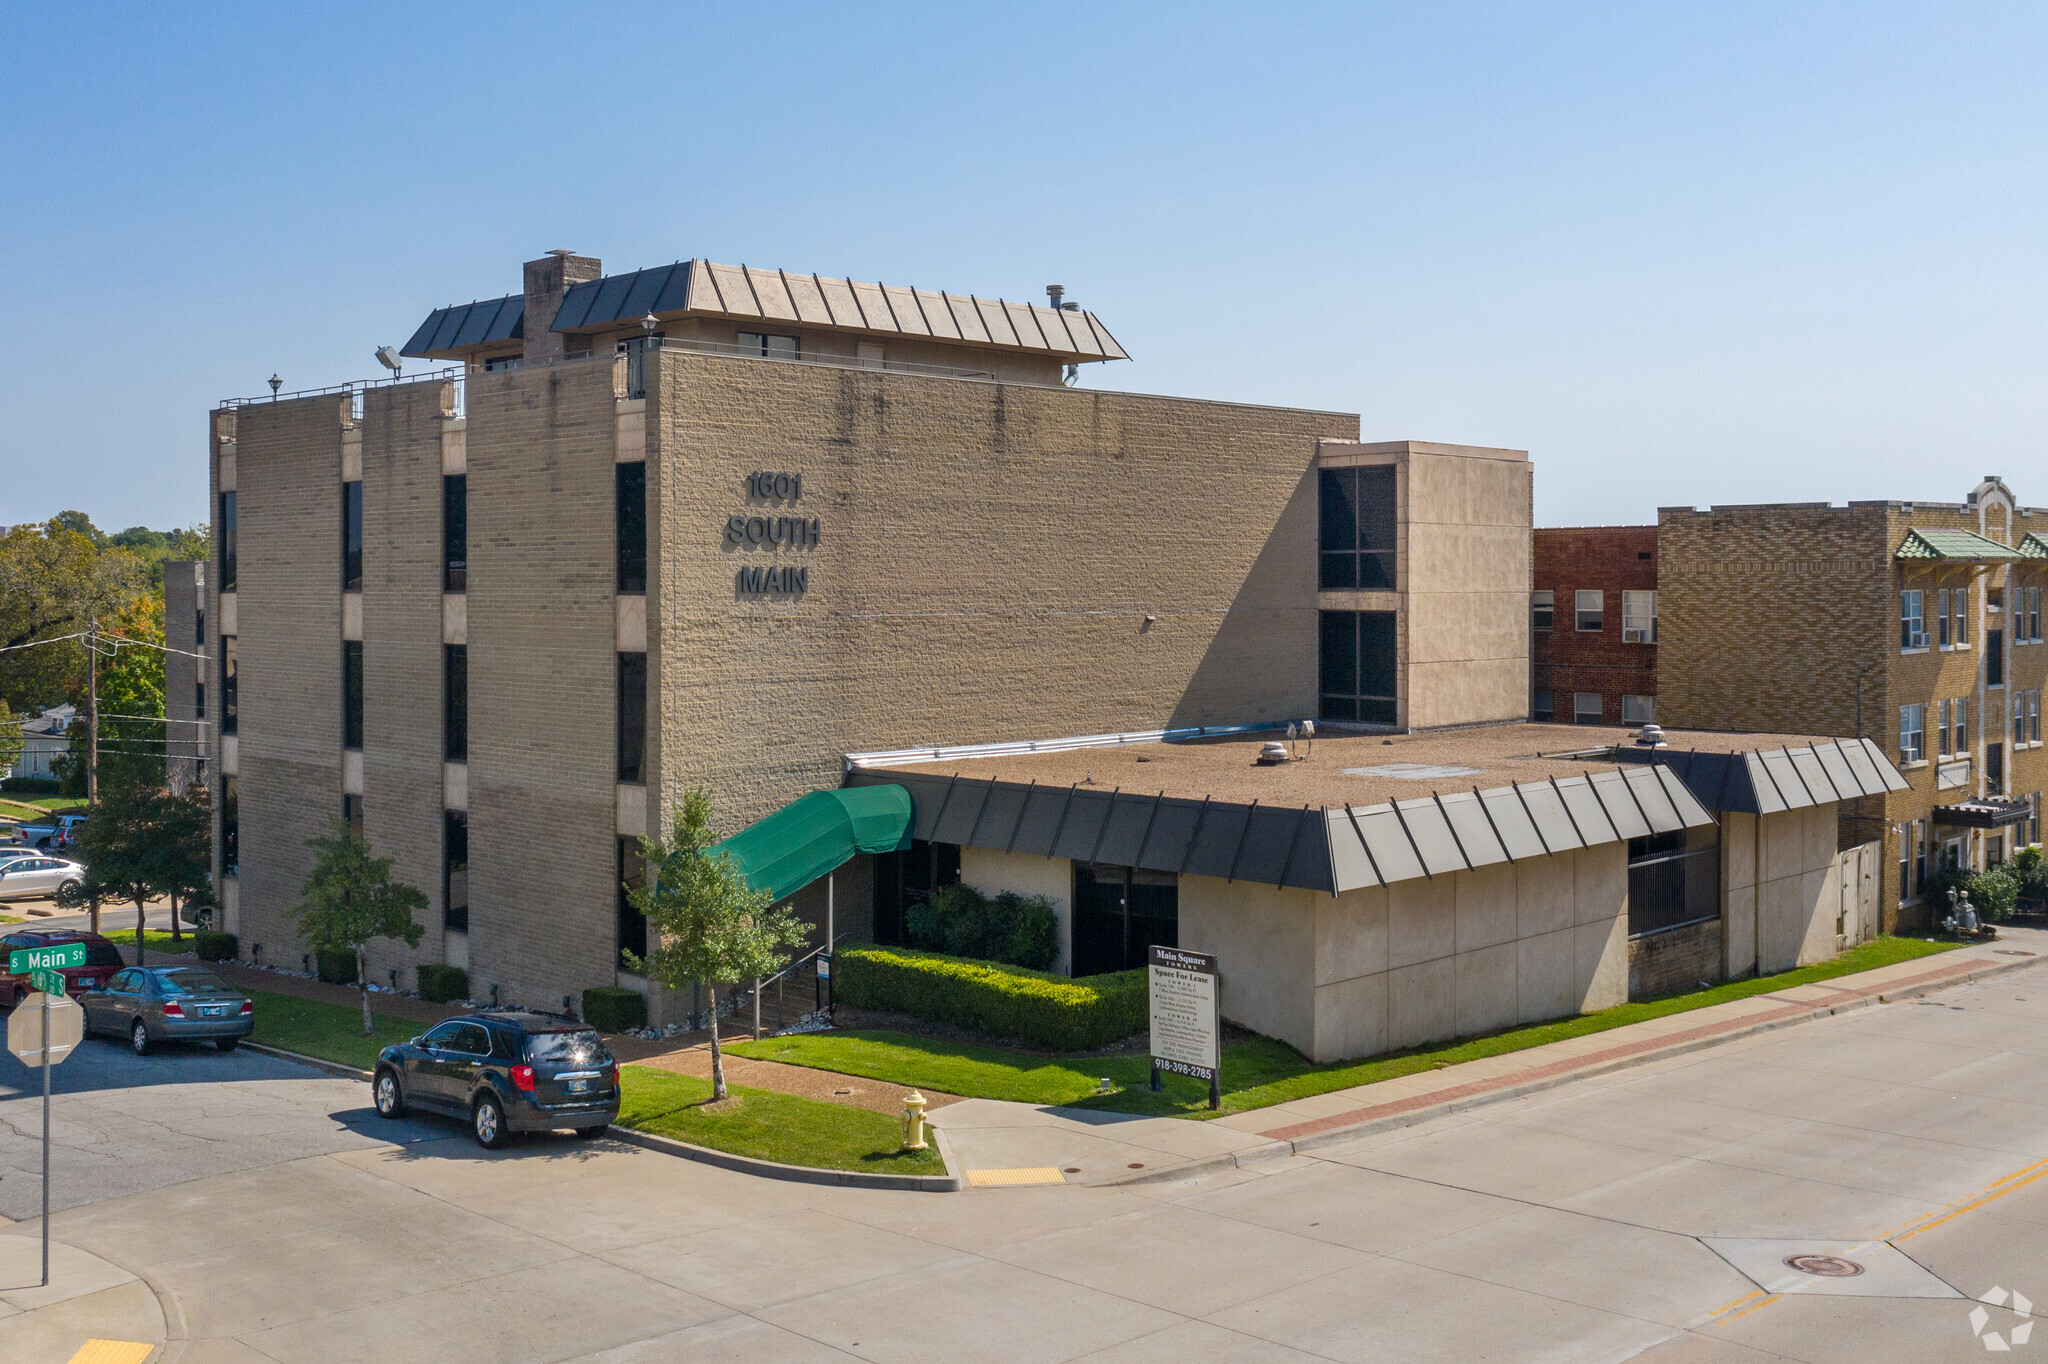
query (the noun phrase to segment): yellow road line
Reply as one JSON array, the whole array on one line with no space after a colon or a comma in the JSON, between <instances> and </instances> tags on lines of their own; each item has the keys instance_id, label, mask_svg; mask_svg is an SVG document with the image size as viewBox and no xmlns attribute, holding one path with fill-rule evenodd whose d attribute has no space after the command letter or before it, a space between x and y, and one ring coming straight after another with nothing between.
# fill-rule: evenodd
<instances>
[{"instance_id":1,"label":"yellow road line","mask_svg":"<svg viewBox=\"0 0 2048 1364\"><path fill-rule=\"evenodd\" d=\"M2048 1169L2042 1169L2021 1179L2016 1179L1944 1215L1914 1227L1893 1239L1903 1240L1935 1228L2036 1181L2048 1176Z\"/></svg>"},{"instance_id":2,"label":"yellow road line","mask_svg":"<svg viewBox=\"0 0 2048 1364\"><path fill-rule=\"evenodd\" d=\"M1766 1296L1760 1301L1714 1324L1719 1325L1728 1325L1773 1303L1780 1300L1780 1295L1772 1294Z\"/></svg>"},{"instance_id":3,"label":"yellow road line","mask_svg":"<svg viewBox=\"0 0 2048 1364\"><path fill-rule=\"evenodd\" d=\"M967 1179L970 1187L993 1187L1050 1184L1062 1184L1066 1180L1058 1167L1034 1167L1030 1168L967 1170Z\"/></svg>"}]
</instances>

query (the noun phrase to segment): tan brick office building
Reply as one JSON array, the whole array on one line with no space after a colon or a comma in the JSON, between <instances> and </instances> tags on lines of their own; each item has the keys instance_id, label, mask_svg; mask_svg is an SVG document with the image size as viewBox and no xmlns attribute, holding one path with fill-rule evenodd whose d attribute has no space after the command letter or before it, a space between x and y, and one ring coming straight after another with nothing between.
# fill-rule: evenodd
<instances>
[{"instance_id":1,"label":"tan brick office building","mask_svg":"<svg viewBox=\"0 0 2048 1364\"><path fill-rule=\"evenodd\" d=\"M1988 476L1960 503L1866 502L1661 509L1658 530L1658 718L1666 725L1715 729L1791 729L1868 736L1881 742L1910 782L1910 789L1855 803L1843 829L1845 842L1883 837L1886 927L1920 928L1939 915L1920 896L1923 879L1945 864L1983 868L2040 839L2040 799L2048 780L2038 715L2048 669L2039 602L2048 583L2048 511L2020 506L2004 481Z\"/></svg>"}]
</instances>

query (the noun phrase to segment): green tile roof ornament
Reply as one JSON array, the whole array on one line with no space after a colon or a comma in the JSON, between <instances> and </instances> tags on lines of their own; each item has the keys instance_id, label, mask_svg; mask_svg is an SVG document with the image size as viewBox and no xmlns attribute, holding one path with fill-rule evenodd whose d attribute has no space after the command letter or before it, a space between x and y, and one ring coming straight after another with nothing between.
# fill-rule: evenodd
<instances>
[{"instance_id":1,"label":"green tile roof ornament","mask_svg":"<svg viewBox=\"0 0 2048 1364\"><path fill-rule=\"evenodd\" d=\"M2018 552L2022 558L2033 560L2048 560L2048 541L2039 532L2029 532L2023 539L2018 547Z\"/></svg>"},{"instance_id":2,"label":"green tile roof ornament","mask_svg":"<svg viewBox=\"0 0 2048 1364\"><path fill-rule=\"evenodd\" d=\"M1909 530L1895 555L1896 559L1977 563L2008 562L2034 556L2022 550L2006 546L1974 532L1965 530L1913 528Z\"/></svg>"}]
</instances>

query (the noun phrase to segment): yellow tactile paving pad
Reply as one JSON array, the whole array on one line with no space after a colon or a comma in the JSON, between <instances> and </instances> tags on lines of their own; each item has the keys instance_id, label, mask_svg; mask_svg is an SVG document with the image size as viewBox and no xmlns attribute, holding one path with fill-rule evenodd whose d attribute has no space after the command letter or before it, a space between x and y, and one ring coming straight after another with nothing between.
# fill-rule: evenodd
<instances>
[{"instance_id":1,"label":"yellow tactile paving pad","mask_svg":"<svg viewBox=\"0 0 2048 1364\"><path fill-rule=\"evenodd\" d=\"M1053 1184L1065 1183L1063 1173L1055 1167L967 1170L967 1179L970 1187L984 1187Z\"/></svg>"},{"instance_id":2,"label":"yellow tactile paving pad","mask_svg":"<svg viewBox=\"0 0 2048 1364\"><path fill-rule=\"evenodd\" d=\"M71 1357L70 1364L143 1364L156 1347L150 1344L94 1338L89 1340Z\"/></svg>"}]
</instances>

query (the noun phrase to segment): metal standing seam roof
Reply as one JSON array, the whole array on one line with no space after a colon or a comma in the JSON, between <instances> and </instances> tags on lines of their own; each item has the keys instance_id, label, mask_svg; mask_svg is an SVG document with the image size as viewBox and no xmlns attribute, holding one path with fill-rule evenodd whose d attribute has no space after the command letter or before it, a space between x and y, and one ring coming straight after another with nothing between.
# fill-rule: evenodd
<instances>
[{"instance_id":1,"label":"metal standing seam roof","mask_svg":"<svg viewBox=\"0 0 2048 1364\"><path fill-rule=\"evenodd\" d=\"M1897 559L1964 562L2011 561L2030 556L2015 548L2010 547L1969 530L1911 528L1894 554Z\"/></svg>"},{"instance_id":2,"label":"metal standing seam roof","mask_svg":"<svg viewBox=\"0 0 2048 1364\"><path fill-rule=\"evenodd\" d=\"M1730 812L1764 815L1905 789L1910 785L1876 742L1867 738L1817 742L1810 745L1732 753L1707 753L1670 749L1617 749L1616 756L1621 762L1647 765L1675 773L1688 791L1714 814Z\"/></svg>"},{"instance_id":3,"label":"metal standing seam roof","mask_svg":"<svg viewBox=\"0 0 2048 1364\"><path fill-rule=\"evenodd\" d=\"M1482 791L1440 793L1368 806L1290 808L1111 789L1068 787L855 766L845 778L851 787L898 786L908 791L914 809L910 837L1011 853L1052 856L1331 893L1426 878L1715 822L1677 773L1660 766L1613 770Z\"/></svg>"},{"instance_id":4,"label":"metal standing seam roof","mask_svg":"<svg viewBox=\"0 0 2048 1364\"><path fill-rule=\"evenodd\" d=\"M432 312L400 350L406 356L424 356L456 348L523 338L523 293L442 308Z\"/></svg>"},{"instance_id":5,"label":"metal standing seam roof","mask_svg":"<svg viewBox=\"0 0 2048 1364\"><path fill-rule=\"evenodd\" d=\"M651 312L658 316L707 315L903 337L917 337L1055 354L1076 361L1127 359L1127 354L1093 313L768 269L691 260L572 285L566 292L550 328L561 333L630 323Z\"/></svg>"}]
</instances>

